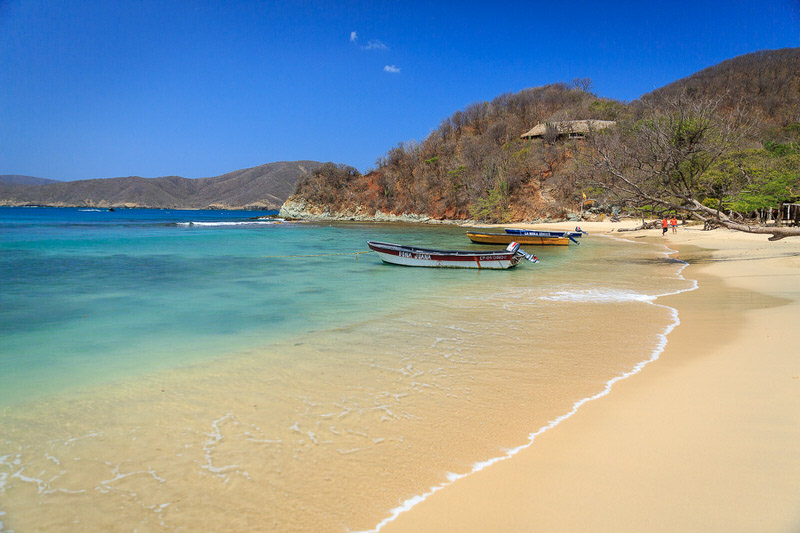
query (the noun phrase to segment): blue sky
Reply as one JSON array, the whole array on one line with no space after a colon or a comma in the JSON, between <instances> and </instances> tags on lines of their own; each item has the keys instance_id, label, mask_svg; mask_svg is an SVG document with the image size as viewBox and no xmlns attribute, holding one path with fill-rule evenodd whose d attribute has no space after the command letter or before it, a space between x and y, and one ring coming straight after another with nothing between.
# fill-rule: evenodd
<instances>
[{"instance_id":1,"label":"blue sky","mask_svg":"<svg viewBox=\"0 0 800 533\"><path fill-rule=\"evenodd\" d=\"M0 174L19 174L58 179L74 179L136 175L206 177L275 161L305 159L345 163L367 172L377 159L398 143L424 139L444 118L472 103L491 100L500 94L577 78L592 78L596 94L627 101L718 62L752 51L800 46L800 0L619 2L583 1L430 2L381 0L368 2L247 1L0 0Z\"/></svg>"}]
</instances>

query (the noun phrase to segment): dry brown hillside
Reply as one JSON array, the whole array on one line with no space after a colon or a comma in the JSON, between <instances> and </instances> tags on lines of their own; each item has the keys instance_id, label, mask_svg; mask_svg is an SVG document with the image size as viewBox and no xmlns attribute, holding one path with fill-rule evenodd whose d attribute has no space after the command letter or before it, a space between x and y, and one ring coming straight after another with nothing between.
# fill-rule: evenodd
<instances>
[{"instance_id":1,"label":"dry brown hillside","mask_svg":"<svg viewBox=\"0 0 800 533\"><path fill-rule=\"evenodd\" d=\"M570 84L559 83L499 96L492 101L473 104L445 119L422 143L400 143L379 159L377 169L363 176L353 168L328 164L315 174L301 181L289 202L295 207L333 215L417 214L437 219L475 219L493 222L561 218L580 209L584 193L596 194L601 206L609 210L611 200L589 186L590 158L578 157L591 151L589 141L556 128L558 122L583 120L618 121L616 128L634 128L646 111L665 106L677 96L697 100L722 99L722 108L741 110L753 125L747 147L754 149L774 143L792 148L800 123L800 48L752 53L726 61L668 85L629 104L594 95L589 80L579 79ZM538 123L544 135L533 138L520 137ZM590 131L587 138L598 133Z\"/></svg>"},{"instance_id":2,"label":"dry brown hillside","mask_svg":"<svg viewBox=\"0 0 800 533\"><path fill-rule=\"evenodd\" d=\"M129 177L82 180L67 182L50 182L44 179L42 184L30 185L0 182L0 205L44 205L55 206L136 207L190 209L221 208L240 209L278 209L292 192L300 178L311 173L322 164L314 161L295 161L291 162L277 162L232 172L217 177L190 179L174 176L155 178Z\"/></svg>"},{"instance_id":3,"label":"dry brown hillside","mask_svg":"<svg viewBox=\"0 0 800 533\"><path fill-rule=\"evenodd\" d=\"M581 195L577 185L574 156L582 150L583 141L553 132L542 137L527 139L520 136L538 123L584 119L613 120L626 108L622 103L592 95L587 80L577 80L571 85L560 83L500 96L491 101L474 104L444 120L436 130L420 143L400 143L379 160L377 169L364 176L347 166L325 165L313 176L299 182L294 199L315 205L322 211L335 212L359 207L362 213L421 214L438 219L478 219L490 221L533 219L543 217L563 217Z\"/></svg>"}]
</instances>

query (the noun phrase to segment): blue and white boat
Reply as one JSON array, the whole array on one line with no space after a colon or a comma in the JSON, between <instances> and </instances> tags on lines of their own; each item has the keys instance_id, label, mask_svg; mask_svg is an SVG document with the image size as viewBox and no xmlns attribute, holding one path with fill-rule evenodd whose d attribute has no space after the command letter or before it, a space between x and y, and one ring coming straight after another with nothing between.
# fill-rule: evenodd
<instances>
[{"instance_id":1,"label":"blue and white boat","mask_svg":"<svg viewBox=\"0 0 800 533\"><path fill-rule=\"evenodd\" d=\"M536 230L532 230L512 228L505 228L505 233L513 235L537 236L540 237L566 237L577 243L576 238L580 237L584 234L589 234L578 227L576 227L575 231L556 231Z\"/></svg>"},{"instance_id":2,"label":"blue and white boat","mask_svg":"<svg viewBox=\"0 0 800 533\"><path fill-rule=\"evenodd\" d=\"M527 253L520 249L519 243L511 242L505 250L487 251L430 249L368 240L367 245L372 251L376 252L383 262L397 265L427 267L439 267L485 269L507 269L515 267L523 257L534 263L538 263L536 256Z\"/></svg>"}]
</instances>

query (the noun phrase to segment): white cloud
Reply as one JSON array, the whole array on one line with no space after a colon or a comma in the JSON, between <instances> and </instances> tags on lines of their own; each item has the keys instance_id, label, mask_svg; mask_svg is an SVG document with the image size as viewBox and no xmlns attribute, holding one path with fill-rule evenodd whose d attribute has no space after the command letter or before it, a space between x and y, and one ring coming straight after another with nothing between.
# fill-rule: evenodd
<instances>
[{"instance_id":1,"label":"white cloud","mask_svg":"<svg viewBox=\"0 0 800 533\"><path fill-rule=\"evenodd\" d=\"M395 66L396 65L387 65L382 69L386 72L391 73L398 73L402 70L400 68Z\"/></svg>"},{"instance_id":2,"label":"white cloud","mask_svg":"<svg viewBox=\"0 0 800 533\"><path fill-rule=\"evenodd\" d=\"M370 40L363 48L367 50L388 50L388 46L379 40Z\"/></svg>"},{"instance_id":3,"label":"white cloud","mask_svg":"<svg viewBox=\"0 0 800 533\"><path fill-rule=\"evenodd\" d=\"M377 39L370 39L366 45L359 45L359 48L363 50L389 50L389 48L386 44L381 41ZM351 31L350 34L349 39L351 43L358 45L359 39L358 33L355 31Z\"/></svg>"}]
</instances>

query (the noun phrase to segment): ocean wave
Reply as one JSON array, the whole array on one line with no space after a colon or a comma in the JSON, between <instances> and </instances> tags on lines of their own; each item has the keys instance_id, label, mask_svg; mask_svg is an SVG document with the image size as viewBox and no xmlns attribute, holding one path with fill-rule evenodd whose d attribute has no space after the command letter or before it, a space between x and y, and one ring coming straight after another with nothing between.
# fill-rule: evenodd
<instances>
[{"instance_id":1,"label":"ocean wave","mask_svg":"<svg viewBox=\"0 0 800 533\"><path fill-rule=\"evenodd\" d=\"M238 221L225 221L207 222L199 221L179 222L175 225L182 226L214 227L250 226L279 224L285 221L282 219L275 219L271 220L260 220Z\"/></svg>"},{"instance_id":2,"label":"ocean wave","mask_svg":"<svg viewBox=\"0 0 800 533\"><path fill-rule=\"evenodd\" d=\"M658 297L630 291L610 289L584 289L582 290L577 290L557 291L551 295L538 297L541 300L559 302L577 302L600 303L641 302L652 302Z\"/></svg>"}]
</instances>

